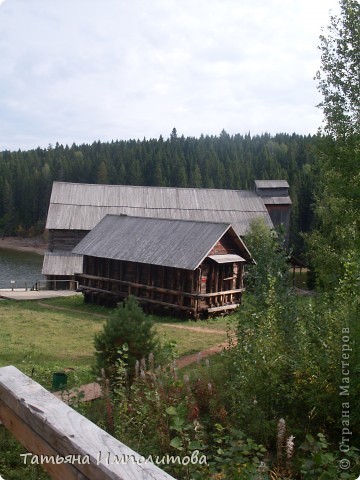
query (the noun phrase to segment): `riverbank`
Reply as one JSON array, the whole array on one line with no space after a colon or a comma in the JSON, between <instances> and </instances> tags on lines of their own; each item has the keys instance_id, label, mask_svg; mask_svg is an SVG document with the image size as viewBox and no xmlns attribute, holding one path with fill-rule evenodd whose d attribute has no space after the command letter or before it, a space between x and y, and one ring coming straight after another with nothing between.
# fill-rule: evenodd
<instances>
[{"instance_id":1,"label":"riverbank","mask_svg":"<svg viewBox=\"0 0 360 480\"><path fill-rule=\"evenodd\" d=\"M0 248L4 248L13 250L36 253L40 255L44 255L47 250L47 244L42 236L37 237L28 238L16 237L0 237Z\"/></svg>"}]
</instances>

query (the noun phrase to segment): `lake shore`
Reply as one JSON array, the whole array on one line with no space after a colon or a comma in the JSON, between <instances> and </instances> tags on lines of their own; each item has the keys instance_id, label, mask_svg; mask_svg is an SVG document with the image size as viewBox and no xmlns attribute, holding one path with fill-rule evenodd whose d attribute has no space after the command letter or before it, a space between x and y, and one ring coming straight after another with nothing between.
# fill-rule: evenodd
<instances>
[{"instance_id":1,"label":"lake shore","mask_svg":"<svg viewBox=\"0 0 360 480\"><path fill-rule=\"evenodd\" d=\"M27 238L17 237L0 237L0 248L4 248L13 250L36 253L40 255L44 255L47 250L47 244L44 239L40 235L40 237Z\"/></svg>"}]
</instances>

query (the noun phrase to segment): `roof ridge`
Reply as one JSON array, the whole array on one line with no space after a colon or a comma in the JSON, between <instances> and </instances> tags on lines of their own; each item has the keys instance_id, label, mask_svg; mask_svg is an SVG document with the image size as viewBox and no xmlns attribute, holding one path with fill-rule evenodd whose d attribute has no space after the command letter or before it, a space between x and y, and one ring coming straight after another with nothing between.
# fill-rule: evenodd
<instances>
[{"instance_id":1,"label":"roof ridge","mask_svg":"<svg viewBox=\"0 0 360 480\"><path fill-rule=\"evenodd\" d=\"M74 185L105 187L120 188L118 187L133 188L144 188L162 190L192 190L201 191L236 192L244 192L255 193L254 190L246 189L234 189L218 188L196 187L178 187L166 186L144 185L138 185L116 184L100 184L92 183L72 182L54 181L53 184Z\"/></svg>"},{"instance_id":2,"label":"roof ridge","mask_svg":"<svg viewBox=\"0 0 360 480\"><path fill-rule=\"evenodd\" d=\"M181 208L172 206L168 207L164 207L160 206L159 207L141 206L136 206L123 204L119 205L102 205L86 204L82 204L58 202L52 202L52 205L62 205L73 206L99 208L121 208L142 209L146 208L146 210L173 210L196 211L203 211L232 212L251 213L255 212L259 212L259 210L249 210L229 208L230 209L218 208L217 209L211 208ZM264 205L264 212L266 211L266 207ZM264 200L261 197L260 200ZM266 198L271 198L270 196Z\"/></svg>"},{"instance_id":3,"label":"roof ridge","mask_svg":"<svg viewBox=\"0 0 360 480\"><path fill-rule=\"evenodd\" d=\"M228 226L226 227L232 226L231 223L227 222L207 220L185 219L170 218L160 217L149 217L136 215L118 214L110 213L105 215L101 221L107 217L111 216L130 219L142 219L148 221L159 221L180 222L197 223L214 224Z\"/></svg>"}]
</instances>

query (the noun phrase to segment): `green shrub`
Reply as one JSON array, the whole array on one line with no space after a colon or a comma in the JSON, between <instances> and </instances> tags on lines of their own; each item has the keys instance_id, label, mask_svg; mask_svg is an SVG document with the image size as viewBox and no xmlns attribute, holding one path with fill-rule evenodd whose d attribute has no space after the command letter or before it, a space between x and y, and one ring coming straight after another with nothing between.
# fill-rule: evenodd
<instances>
[{"instance_id":1,"label":"green shrub","mask_svg":"<svg viewBox=\"0 0 360 480\"><path fill-rule=\"evenodd\" d=\"M346 455L342 454L337 450L332 451L324 435L319 433L316 438L309 434L306 437L305 441L300 445L300 449L304 452L300 467L303 480L331 480L335 478L342 479L353 479L360 473L360 461L359 450L354 447L350 447Z\"/></svg>"},{"instance_id":2,"label":"green shrub","mask_svg":"<svg viewBox=\"0 0 360 480\"><path fill-rule=\"evenodd\" d=\"M285 293L290 285L289 267L287 263L287 255L283 245L284 243L282 231L277 232L269 229L262 218L252 221L246 237L246 244L257 264L247 266L246 273L246 285L247 291L255 295L258 303L262 303L265 301L270 284L270 278L277 293Z\"/></svg>"},{"instance_id":3,"label":"green shrub","mask_svg":"<svg viewBox=\"0 0 360 480\"><path fill-rule=\"evenodd\" d=\"M118 352L126 343L127 347L127 365L128 380L133 378L136 361L148 356L151 352L155 352L159 346L153 326L153 322L143 311L139 306L134 297L130 296L125 301L118 306L106 321L101 332L95 335L94 344L95 345L96 367L98 373L103 369L107 378L114 382L116 375L116 363L122 354Z\"/></svg>"}]
</instances>

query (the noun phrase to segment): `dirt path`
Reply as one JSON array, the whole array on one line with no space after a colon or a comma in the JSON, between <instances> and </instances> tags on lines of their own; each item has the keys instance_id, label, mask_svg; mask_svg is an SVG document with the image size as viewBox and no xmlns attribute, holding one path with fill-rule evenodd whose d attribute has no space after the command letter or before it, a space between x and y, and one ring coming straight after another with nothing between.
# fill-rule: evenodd
<instances>
[{"instance_id":1,"label":"dirt path","mask_svg":"<svg viewBox=\"0 0 360 480\"><path fill-rule=\"evenodd\" d=\"M180 325L172 324L162 323L160 324L166 327L176 328L186 330L188 330L201 333L222 334L226 335L228 331L223 330L219 330L207 328L197 327L193 327L185 325Z\"/></svg>"},{"instance_id":2,"label":"dirt path","mask_svg":"<svg viewBox=\"0 0 360 480\"><path fill-rule=\"evenodd\" d=\"M63 307L47 304L49 303L41 302L37 302L40 306L55 310L66 311L73 313L88 315L88 312L86 312L79 310ZM102 318L104 319L108 318L108 315L99 314L93 313L91 313L91 316L98 318Z\"/></svg>"},{"instance_id":3,"label":"dirt path","mask_svg":"<svg viewBox=\"0 0 360 480\"><path fill-rule=\"evenodd\" d=\"M222 343L221 343L208 348L200 352L192 354L179 358L176 362L177 368L181 369L189 365L193 364L202 360L210 356L221 352L225 349L229 348L229 342L227 341ZM237 343L235 339L232 340L232 345L235 345Z\"/></svg>"}]
</instances>

